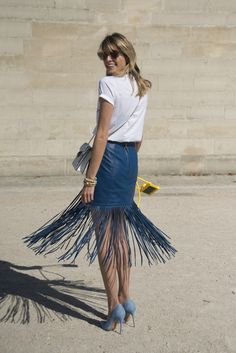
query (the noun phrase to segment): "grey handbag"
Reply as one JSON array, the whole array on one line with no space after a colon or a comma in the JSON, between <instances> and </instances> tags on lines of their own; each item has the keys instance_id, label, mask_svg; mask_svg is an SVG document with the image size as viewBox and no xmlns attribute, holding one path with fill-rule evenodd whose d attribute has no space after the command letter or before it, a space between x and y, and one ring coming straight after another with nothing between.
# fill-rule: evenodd
<instances>
[{"instance_id":1,"label":"grey handbag","mask_svg":"<svg viewBox=\"0 0 236 353\"><path fill-rule=\"evenodd\" d=\"M83 143L80 148L75 158L72 162L72 164L75 170L80 172L83 174L91 158L91 154L92 148L90 145L90 143L94 137L93 135L92 137L88 143Z\"/></svg>"}]
</instances>

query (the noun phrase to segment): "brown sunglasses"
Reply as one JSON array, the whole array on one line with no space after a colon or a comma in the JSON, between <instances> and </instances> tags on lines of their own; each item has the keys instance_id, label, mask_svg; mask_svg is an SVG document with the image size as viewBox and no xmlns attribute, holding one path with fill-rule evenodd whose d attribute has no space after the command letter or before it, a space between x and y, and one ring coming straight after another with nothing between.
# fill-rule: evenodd
<instances>
[{"instance_id":1,"label":"brown sunglasses","mask_svg":"<svg viewBox=\"0 0 236 353\"><path fill-rule=\"evenodd\" d=\"M109 55L113 60L114 58L114 60L118 58L121 53L118 51L113 51L109 53L103 53L103 52L98 54L99 58L102 60L106 60L106 59Z\"/></svg>"}]
</instances>

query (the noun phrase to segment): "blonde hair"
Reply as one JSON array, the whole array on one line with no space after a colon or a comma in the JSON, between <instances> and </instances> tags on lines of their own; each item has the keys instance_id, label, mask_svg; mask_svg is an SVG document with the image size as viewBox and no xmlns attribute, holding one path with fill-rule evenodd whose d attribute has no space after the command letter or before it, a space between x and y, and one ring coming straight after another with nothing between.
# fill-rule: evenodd
<instances>
[{"instance_id":1,"label":"blonde hair","mask_svg":"<svg viewBox=\"0 0 236 353\"><path fill-rule=\"evenodd\" d=\"M150 81L141 77L140 70L136 62L136 53L133 46L129 40L123 35L116 32L110 35L107 35L101 43L97 52L98 56L102 58L104 54L108 54L114 52L118 50L126 59L126 65L124 73L128 73L131 79L135 79L138 87L138 96L144 96L147 91L152 85Z\"/></svg>"}]
</instances>

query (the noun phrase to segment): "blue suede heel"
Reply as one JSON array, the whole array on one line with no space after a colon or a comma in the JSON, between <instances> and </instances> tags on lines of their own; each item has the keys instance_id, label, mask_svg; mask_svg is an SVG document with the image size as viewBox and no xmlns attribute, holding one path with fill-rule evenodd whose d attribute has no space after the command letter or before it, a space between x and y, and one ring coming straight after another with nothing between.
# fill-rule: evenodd
<instances>
[{"instance_id":1,"label":"blue suede heel","mask_svg":"<svg viewBox=\"0 0 236 353\"><path fill-rule=\"evenodd\" d=\"M107 320L107 321L102 322L101 325L102 328L107 331L115 330L116 326L119 321L120 324L120 335L122 331L122 323L124 322L125 316L125 311L122 305L118 303L112 311Z\"/></svg>"},{"instance_id":2,"label":"blue suede heel","mask_svg":"<svg viewBox=\"0 0 236 353\"><path fill-rule=\"evenodd\" d=\"M129 299L127 300L122 304L125 311L125 317L124 319L125 323L128 321L130 316L132 316L133 321L133 325L135 328L134 314L136 310L136 306L133 300Z\"/></svg>"}]
</instances>

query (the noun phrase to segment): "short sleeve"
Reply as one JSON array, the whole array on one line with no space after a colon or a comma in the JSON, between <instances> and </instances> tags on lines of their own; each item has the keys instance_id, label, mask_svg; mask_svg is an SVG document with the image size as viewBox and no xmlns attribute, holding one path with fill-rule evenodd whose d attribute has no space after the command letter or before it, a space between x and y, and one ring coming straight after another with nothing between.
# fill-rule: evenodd
<instances>
[{"instance_id":1,"label":"short sleeve","mask_svg":"<svg viewBox=\"0 0 236 353\"><path fill-rule=\"evenodd\" d=\"M114 106L115 100L115 93L114 89L111 84L104 79L102 79L99 81L98 96L104 99L110 103Z\"/></svg>"}]
</instances>

